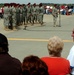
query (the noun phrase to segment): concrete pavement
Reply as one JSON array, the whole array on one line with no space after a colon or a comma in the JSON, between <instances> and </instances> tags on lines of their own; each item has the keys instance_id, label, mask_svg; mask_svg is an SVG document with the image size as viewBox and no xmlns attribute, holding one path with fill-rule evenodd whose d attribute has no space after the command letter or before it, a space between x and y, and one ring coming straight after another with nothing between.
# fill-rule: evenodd
<instances>
[{"instance_id":1,"label":"concrete pavement","mask_svg":"<svg viewBox=\"0 0 74 75\"><path fill-rule=\"evenodd\" d=\"M64 48L62 53L62 57L65 57L65 59L68 55L69 51L73 44L71 35L73 27L74 27L74 15L67 16L65 15L61 15L61 27L53 27L53 19L52 15L44 15L44 25L42 26L39 24L35 24L34 26L30 26L30 24L27 28L27 30L23 30L23 27L25 26L20 26L18 31L5 31L4 28L3 23L3 19L0 19L0 33L2 33L7 36L7 37L9 41L9 52L12 56L16 57L22 61L25 56L33 54L34 55L36 55L40 57L44 56L48 56L49 55L47 50L47 46L48 40L49 38L55 35L58 36L63 39L64 43ZM59 23L59 19L58 17L58 21ZM57 24L59 24L58 22Z\"/></svg>"}]
</instances>

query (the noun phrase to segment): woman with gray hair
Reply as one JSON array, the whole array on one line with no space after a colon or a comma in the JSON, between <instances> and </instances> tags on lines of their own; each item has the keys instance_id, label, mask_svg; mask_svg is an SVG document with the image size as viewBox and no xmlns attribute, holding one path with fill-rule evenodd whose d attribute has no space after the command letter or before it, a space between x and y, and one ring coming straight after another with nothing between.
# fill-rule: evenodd
<instances>
[{"instance_id":1,"label":"woman with gray hair","mask_svg":"<svg viewBox=\"0 0 74 75\"><path fill-rule=\"evenodd\" d=\"M62 57L61 58L61 53L63 49L64 45L63 40L60 38L56 36L55 36L51 38L50 37L48 44L47 45L48 51L50 56L48 57L42 57L41 59L46 63L48 67L48 71L50 75L65 75L70 74L70 64L68 60Z\"/></svg>"}]
</instances>

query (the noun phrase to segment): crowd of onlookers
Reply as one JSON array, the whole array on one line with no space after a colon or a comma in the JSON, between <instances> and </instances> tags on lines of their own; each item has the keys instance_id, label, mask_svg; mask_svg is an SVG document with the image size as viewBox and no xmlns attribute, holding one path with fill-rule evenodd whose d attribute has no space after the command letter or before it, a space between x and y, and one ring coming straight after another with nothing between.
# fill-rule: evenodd
<instances>
[{"instance_id":1,"label":"crowd of onlookers","mask_svg":"<svg viewBox=\"0 0 74 75\"><path fill-rule=\"evenodd\" d=\"M67 58L67 59L62 57L61 54L63 50L64 44L63 40L57 36L51 37L48 42L47 47L49 55L49 56L46 57L46 56L40 58L40 57L34 55L30 55L25 57L23 57L23 61L21 63L20 60L16 58L11 56L9 53L9 47L8 49L9 44L6 36L0 33L0 75L74 75L74 58L73 60L74 56L74 52L73 54L74 50L73 52L74 47L71 48L73 49L71 49L69 54Z\"/></svg>"},{"instance_id":2,"label":"crowd of onlookers","mask_svg":"<svg viewBox=\"0 0 74 75\"><path fill-rule=\"evenodd\" d=\"M57 5L58 12L60 9L60 14L63 15L70 15L74 13L74 6L73 5L69 6L71 5L61 5L59 6ZM46 6L45 9L46 7L45 12L45 14L51 14L52 12L53 6Z\"/></svg>"}]
</instances>

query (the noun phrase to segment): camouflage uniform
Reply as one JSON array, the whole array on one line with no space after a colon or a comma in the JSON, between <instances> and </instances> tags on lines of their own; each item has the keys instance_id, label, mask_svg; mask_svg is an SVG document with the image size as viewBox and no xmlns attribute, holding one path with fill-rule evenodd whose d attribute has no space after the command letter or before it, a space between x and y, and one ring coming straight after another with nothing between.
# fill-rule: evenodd
<instances>
[{"instance_id":1,"label":"camouflage uniform","mask_svg":"<svg viewBox=\"0 0 74 75\"><path fill-rule=\"evenodd\" d=\"M36 4L34 2L32 9L32 22L34 25L34 22L37 22L37 11Z\"/></svg>"},{"instance_id":2,"label":"camouflage uniform","mask_svg":"<svg viewBox=\"0 0 74 75\"><path fill-rule=\"evenodd\" d=\"M53 21L54 25L52 26L56 27L57 20L58 16L58 11L56 7L53 7L52 12L53 17Z\"/></svg>"},{"instance_id":3,"label":"camouflage uniform","mask_svg":"<svg viewBox=\"0 0 74 75\"><path fill-rule=\"evenodd\" d=\"M9 10L9 27L11 30L13 26L12 25L12 5L10 3Z\"/></svg>"},{"instance_id":4,"label":"camouflage uniform","mask_svg":"<svg viewBox=\"0 0 74 75\"><path fill-rule=\"evenodd\" d=\"M20 24L20 13L19 4L17 4L16 9L16 25L19 26Z\"/></svg>"},{"instance_id":5,"label":"camouflage uniform","mask_svg":"<svg viewBox=\"0 0 74 75\"><path fill-rule=\"evenodd\" d=\"M20 25L24 24L23 23L23 8L21 4L19 10L20 8Z\"/></svg>"},{"instance_id":6,"label":"camouflage uniform","mask_svg":"<svg viewBox=\"0 0 74 75\"><path fill-rule=\"evenodd\" d=\"M23 5L22 14L23 14L23 18L24 26L27 22L27 10L26 5Z\"/></svg>"},{"instance_id":7,"label":"camouflage uniform","mask_svg":"<svg viewBox=\"0 0 74 75\"><path fill-rule=\"evenodd\" d=\"M12 8L12 20L13 30L17 30L16 18L16 4L14 4Z\"/></svg>"},{"instance_id":8,"label":"camouflage uniform","mask_svg":"<svg viewBox=\"0 0 74 75\"><path fill-rule=\"evenodd\" d=\"M43 20L44 10L42 6L42 2L40 5L39 3L39 22L42 26L43 23Z\"/></svg>"},{"instance_id":9,"label":"camouflage uniform","mask_svg":"<svg viewBox=\"0 0 74 75\"><path fill-rule=\"evenodd\" d=\"M30 4L28 4L27 9L27 23L30 22L31 24L31 16L32 16L31 12L31 8Z\"/></svg>"},{"instance_id":10,"label":"camouflage uniform","mask_svg":"<svg viewBox=\"0 0 74 75\"><path fill-rule=\"evenodd\" d=\"M7 4L5 4L4 9L4 28L5 30L9 30L9 27L8 29L9 25L9 9Z\"/></svg>"}]
</instances>

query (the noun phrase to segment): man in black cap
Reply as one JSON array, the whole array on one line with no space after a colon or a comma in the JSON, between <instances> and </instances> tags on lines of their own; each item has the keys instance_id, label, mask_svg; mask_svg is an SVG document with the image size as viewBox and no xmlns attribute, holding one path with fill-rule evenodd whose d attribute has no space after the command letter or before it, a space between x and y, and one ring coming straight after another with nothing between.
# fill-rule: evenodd
<instances>
[{"instance_id":1,"label":"man in black cap","mask_svg":"<svg viewBox=\"0 0 74 75\"><path fill-rule=\"evenodd\" d=\"M8 46L8 42L7 37L0 33L0 75L21 75L21 62L17 59L12 57L8 52L9 51Z\"/></svg>"}]
</instances>

